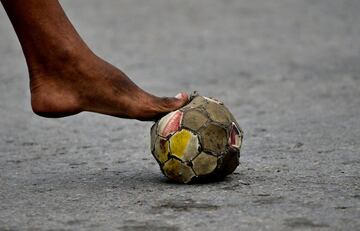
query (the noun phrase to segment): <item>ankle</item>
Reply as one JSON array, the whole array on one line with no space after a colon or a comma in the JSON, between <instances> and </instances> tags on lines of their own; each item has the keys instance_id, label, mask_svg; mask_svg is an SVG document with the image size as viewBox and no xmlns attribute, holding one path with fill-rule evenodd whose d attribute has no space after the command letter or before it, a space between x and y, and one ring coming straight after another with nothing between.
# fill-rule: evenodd
<instances>
[{"instance_id":1,"label":"ankle","mask_svg":"<svg viewBox=\"0 0 360 231\"><path fill-rule=\"evenodd\" d=\"M73 68L75 69L79 67L84 63L88 63L88 60L96 56L84 45L79 45L77 46L69 44L65 44L63 45L54 47L50 52L43 53L39 52L35 57L37 58L32 58L27 61L30 77L30 79L37 76L42 75L51 75L56 74L64 70L64 68Z\"/></svg>"}]
</instances>

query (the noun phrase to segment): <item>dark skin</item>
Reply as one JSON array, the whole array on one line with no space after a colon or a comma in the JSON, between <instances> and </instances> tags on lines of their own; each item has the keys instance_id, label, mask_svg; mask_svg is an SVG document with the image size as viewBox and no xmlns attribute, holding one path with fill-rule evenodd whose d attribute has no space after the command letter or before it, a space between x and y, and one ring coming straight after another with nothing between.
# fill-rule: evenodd
<instances>
[{"instance_id":1,"label":"dark skin","mask_svg":"<svg viewBox=\"0 0 360 231\"><path fill-rule=\"evenodd\" d=\"M97 56L92 52L77 32L65 14L58 0L1 0L18 37L23 50L29 71L31 98L31 104L34 112L40 116L49 117L61 117L73 115L85 111L94 112L124 118L136 119L145 121L158 119L165 114L181 107L188 102L188 95L183 92L174 97L157 97L141 89L134 83L121 71Z\"/></svg>"}]
</instances>

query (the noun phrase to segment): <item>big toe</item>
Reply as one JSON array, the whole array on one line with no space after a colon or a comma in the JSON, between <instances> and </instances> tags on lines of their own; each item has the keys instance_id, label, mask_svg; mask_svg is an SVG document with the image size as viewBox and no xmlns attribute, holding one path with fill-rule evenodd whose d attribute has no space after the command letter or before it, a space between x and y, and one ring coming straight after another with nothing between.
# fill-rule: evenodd
<instances>
[{"instance_id":1,"label":"big toe","mask_svg":"<svg viewBox=\"0 0 360 231\"><path fill-rule=\"evenodd\" d=\"M187 104L189 100L189 97L187 93L186 92L182 92L173 97L164 97L160 99L161 101L161 105L163 109L164 112L170 112L178 109Z\"/></svg>"},{"instance_id":2,"label":"big toe","mask_svg":"<svg viewBox=\"0 0 360 231\"><path fill-rule=\"evenodd\" d=\"M189 101L189 97L187 93L186 92L182 92L173 97L165 97L159 98L160 101L158 105L160 106L158 112L154 117L155 120L160 118L166 114L172 111L174 111L182 107L188 103Z\"/></svg>"},{"instance_id":3,"label":"big toe","mask_svg":"<svg viewBox=\"0 0 360 231\"><path fill-rule=\"evenodd\" d=\"M179 93L175 96L173 100L173 105L171 106L173 106L175 110L185 105L189 102L189 96L186 92L183 92Z\"/></svg>"},{"instance_id":4,"label":"big toe","mask_svg":"<svg viewBox=\"0 0 360 231\"><path fill-rule=\"evenodd\" d=\"M168 113L176 110L187 104L189 101L189 97L187 93L183 92L182 92L173 97L153 97L154 102L153 100L150 104L145 105L142 109L142 111L138 112L134 118L135 118L142 121L155 121L159 119Z\"/></svg>"}]
</instances>

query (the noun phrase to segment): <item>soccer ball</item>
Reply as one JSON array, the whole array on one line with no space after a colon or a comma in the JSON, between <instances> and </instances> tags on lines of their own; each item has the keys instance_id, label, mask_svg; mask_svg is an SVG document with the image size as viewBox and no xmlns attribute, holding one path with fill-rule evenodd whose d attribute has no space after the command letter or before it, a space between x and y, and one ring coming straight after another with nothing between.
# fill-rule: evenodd
<instances>
[{"instance_id":1,"label":"soccer ball","mask_svg":"<svg viewBox=\"0 0 360 231\"><path fill-rule=\"evenodd\" d=\"M158 163L163 174L172 180L183 183L218 180L233 172L239 164L240 152L240 148L242 143L243 133L241 129L233 116L223 103L214 99L194 94L190 97L190 102L183 107L164 116L151 127L151 152Z\"/></svg>"}]
</instances>

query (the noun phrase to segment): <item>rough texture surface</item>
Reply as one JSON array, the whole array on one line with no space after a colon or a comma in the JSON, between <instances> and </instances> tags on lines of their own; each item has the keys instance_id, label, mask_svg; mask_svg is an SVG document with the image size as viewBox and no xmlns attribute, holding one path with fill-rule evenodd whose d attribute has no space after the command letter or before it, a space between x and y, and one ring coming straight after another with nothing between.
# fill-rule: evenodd
<instances>
[{"instance_id":1,"label":"rough texture surface","mask_svg":"<svg viewBox=\"0 0 360 231\"><path fill-rule=\"evenodd\" d=\"M61 1L71 19L89 44L98 54L121 68L143 87L154 93L175 94L181 90L195 90L224 101L245 131L240 168L224 182L201 185L180 185L168 183L159 171L149 149L149 131L151 124L124 120L87 113L64 119L44 119L36 116L30 111L27 72L19 45L4 12L0 10L0 230L170 230L356 230L360 225L360 64L360 1L356 0L221 0L152 0L109 0L105 1L87 0Z\"/></svg>"}]
</instances>

